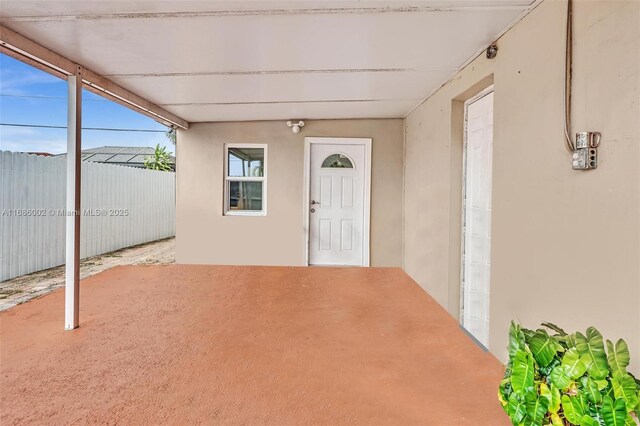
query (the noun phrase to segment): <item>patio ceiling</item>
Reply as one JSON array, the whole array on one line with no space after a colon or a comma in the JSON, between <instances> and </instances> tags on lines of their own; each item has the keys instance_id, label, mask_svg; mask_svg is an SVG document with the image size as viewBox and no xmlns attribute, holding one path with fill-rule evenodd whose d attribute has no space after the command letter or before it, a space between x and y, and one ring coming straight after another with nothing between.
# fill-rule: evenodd
<instances>
[{"instance_id":1,"label":"patio ceiling","mask_svg":"<svg viewBox=\"0 0 640 426\"><path fill-rule=\"evenodd\" d=\"M0 4L3 25L84 66L189 122L290 119L383 118L403 117L443 83L471 57L489 44L512 23L532 8L534 0L360 1L30 1L4 0Z\"/></svg>"}]
</instances>

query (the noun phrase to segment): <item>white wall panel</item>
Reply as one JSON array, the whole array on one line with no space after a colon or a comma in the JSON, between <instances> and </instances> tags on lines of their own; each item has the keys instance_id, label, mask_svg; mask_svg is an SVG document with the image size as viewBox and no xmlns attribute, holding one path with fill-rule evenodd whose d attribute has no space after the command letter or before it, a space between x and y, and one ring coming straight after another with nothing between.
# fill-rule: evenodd
<instances>
[{"instance_id":1,"label":"white wall panel","mask_svg":"<svg viewBox=\"0 0 640 426\"><path fill-rule=\"evenodd\" d=\"M65 224L64 216L66 163L64 159L0 151L0 281L64 264ZM175 235L175 173L163 172L98 163L84 162L82 166L82 203L83 215L81 221L81 257L86 258L118 249ZM117 215L126 209L129 213Z\"/></svg>"}]
</instances>

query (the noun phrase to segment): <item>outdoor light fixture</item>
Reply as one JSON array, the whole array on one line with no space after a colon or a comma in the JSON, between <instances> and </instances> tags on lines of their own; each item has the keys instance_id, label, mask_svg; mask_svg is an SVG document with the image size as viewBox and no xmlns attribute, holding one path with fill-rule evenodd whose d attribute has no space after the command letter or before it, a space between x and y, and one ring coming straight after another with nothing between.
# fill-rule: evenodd
<instances>
[{"instance_id":1,"label":"outdoor light fixture","mask_svg":"<svg viewBox=\"0 0 640 426\"><path fill-rule=\"evenodd\" d=\"M305 125L304 121L301 120L296 123L295 123L291 121L287 121L286 125L290 128L291 128L293 133L296 134L297 134L300 132L301 128Z\"/></svg>"},{"instance_id":2,"label":"outdoor light fixture","mask_svg":"<svg viewBox=\"0 0 640 426\"><path fill-rule=\"evenodd\" d=\"M498 46L494 43L495 44L491 44L486 50L486 55L487 59L493 59L497 56L498 50Z\"/></svg>"}]
</instances>

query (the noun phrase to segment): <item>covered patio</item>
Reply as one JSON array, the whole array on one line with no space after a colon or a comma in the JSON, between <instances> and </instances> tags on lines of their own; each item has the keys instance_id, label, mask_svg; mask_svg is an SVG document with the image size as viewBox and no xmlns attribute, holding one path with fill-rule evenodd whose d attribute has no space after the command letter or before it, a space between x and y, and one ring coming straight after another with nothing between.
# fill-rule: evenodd
<instances>
[{"instance_id":1,"label":"covered patio","mask_svg":"<svg viewBox=\"0 0 640 426\"><path fill-rule=\"evenodd\" d=\"M503 372L499 361L473 343L450 315L399 268L331 268L167 265L117 267L82 281L83 325L74 332L66 332L59 326L64 307L63 289L0 314L2 374L0 381L3 424L85 424L89 423L156 424L419 424L509 424L495 400L495 390Z\"/></svg>"},{"instance_id":2,"label":"covered patio","mask_svg":"<svg viewBox=\"0 0 640 426\"><path fill-rule=\"evenodd\" d=\"M0 51L68 81L66 244L66 289L0 313L1 424L329 424L492 425L509 424L495 394L508 359L508 326L513 319L533 329L546 320L573 331L595 326L611 339L625 338L633 355L628 371L640 376L640 268L640 126L637 119L640 112L640 2L527 0L295 1L200 1L60 2L4 0L0 25ZM80 282L82 90L97 93L174 129L176 137L176 265L117 267Z\"/></svg>"}]
</instances>

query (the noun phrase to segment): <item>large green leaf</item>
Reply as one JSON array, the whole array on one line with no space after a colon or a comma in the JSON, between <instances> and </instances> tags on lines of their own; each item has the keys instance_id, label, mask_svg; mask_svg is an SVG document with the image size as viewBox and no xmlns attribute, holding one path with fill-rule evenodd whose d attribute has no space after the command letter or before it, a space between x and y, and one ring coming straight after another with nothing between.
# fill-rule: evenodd
<instances>
[{"instance_id":1,"label":"large green leaf","mask_svg":"<svg viewBox=\"0 0 640 426\"><path fill-rule=\"evenodd\" d=\"M591 403L599 405L602 401L602 394L598 386L598 383L589 377L587 376L583 376L580 381L582 387L582 391L586 394L588 399Z\"/></svg>"},{"instance_id":2,"label":"large green leaf","mask_svg":"<svg viewBox=\"0 0 640 426\"><path fill-rule=\"evenodd\" d=\"M603 379L608 376L609 372L607 359L604 347L602 336L594 327L589 327L587 330L587 335L585 336L580 333L576 333L576 346L581 355L585 355L588 360L587 369L590 376L594 379Z\"/></svg>"},{"instance_id":3,"label":"large green leaf","mask_svg":"<svg viewBox=\"0 0 640 426\"><path fill-rule=\"evenodd\" d=\"M540 395L548 399L549 402L548 407L548 411L552 413L557 413L560 407L560 402L561 396L559 391L557 387L552 383L550 387L544 382L540 384Z\"/></svg>"},{"instance_id":4,"label":"large green leaf","mask_svg":"<svg viewBox=\"0 0 640 426\"><path fill-rule=\"evenodd\" d=\"M517 350L513 360L511 382L513 390L523 397L529 389L533 388L534 382L534 374L533 359L530 353L521 350Z\"/></svg>"},{"instance_id":5,"label":"large green leaf","mask_svg":"<svg viewBox=\"0 0 640 426\"><path fill-rule=\"evenodd\" d=\"M572 379L576 379L583 375L587 370L587 366L583 360L584 360L577 348L572 348L566 351L562 359L562 366L566 367L566 372L568 376Z\"/></svg>"},{"instance_id":6,"label":"large green leaf","mask_svg":"<svg viewBox=\"0 0 640 426\"><path fill-rule=\"evenodd\" d=\"M598 422L598 425L604 425L604 421L602 415L601 404L597 406L595 405L590 405L588 406L589 416Z\"/></svg>"},{"instance_id":7,"label":"large green leaf","mask_svg":"<svg viewBox=\"0 0 640 426\"><path fill-rule=\"evenodd\" d=\"M547 334L547 332L543 330L537 330L530 338L528 342L529 346L534 357L538 364L543 367L549 365L557 353L555 340Z\"/></svg>"},{"instance_id":8,"label":"large green leaf","mask_svg":"<svg viewBox=\"0 0 640 426\"><path fill-rule=\"evenodd\" d=\"M565 425L563 421L560 416L556 413L552 413L550 418L552 426L563 426Z\"/></svg>"},{"instance_id":9,"label":"large green leaf","mask_svg":"<svg viewBox=\"0 0 640 426\"><path fill-rule=\"evenodd\" d=\"M566 419L570 422L576 425L581 425L581 421L585 414L582 403L579 397L570 397L567 395L562 395L562 406Z\"/></svg>"},{"instance_id":10,"label":"large green leaf","mask_svg":"<svg viewBox=\"0 0 640 426\"><path fill-rule=\"evenodd\" d=\"M525 340L524 335L519 325L515 322L511 321L509 336L508 351L510 359L514 358L518 350L524 350L525 346Z\"/></svg>"},{"instance_id":11,"label":"large green leaf","mask_svg":"<svg viewBox=\"0 0 640 426\"><path fill-rule=\"evenodd\" d=\"M584 415L581 420L581 421L580 425L583 426L599 426L599 425L598 421L587 415Z\"/></svg>"},{"instance_id":12,"label":"large green leaf","mask_svg":"<svg viewBox=\"0 0 640 426\"><path fill-rule=\"evenodd\" d=\"M630 356L627 344L624 340L621 339L616 342L615 346L611 341L607 340L607 349L608 351L607 358L613 377L621 377L627 374L626 368L630 362Z\"/></svg>"},{"instance_id":13,"label":"large green leaf","mask_svg":"<svg viewBox=\"0 0 640 426\"><path fill-rule=\"evenodd\" d=\"M569 375L568 371L568 367L560 365L554 368L551 372L549 378L552 383L560 390L565 390L571 385L572 381Z\"/></svg>"},{"instance_id":14,"label":"large green leaf","mask_svg":"<svg viewBox=\"0 0 640 426\"><path fill-rule=\"evenodd\" d=\"M627 414L625 402L623 399L619 399L613 400L609 396L605 396L603 401L602 412L605 426L625 426Z\"/></svg>"},{"instance_id":15,"label":"large green leaf","mask_svg":"<svg viewBox=\"0 0 640 426\"><path fill-rule=\"evenodd\" d=\"M577 402L580 406L582 410L585 414L589 414L589 403L587 397L583 393L579 393L575 398L577 399Z\"/></svg>"},{"instance_id":16,"label":"large green leaf","mask_svg":"<svg viewBox=\"0 0 640 426\"><path fill-rule=\"evenodd\" d=\"M508 413L513 424L514 425L519 425L524 419L527 413L525 404L524 399L519 397L514 393L512 393L509 398L508 405Z\"/></svg>"},{"instance_id":17,"label":"large green leaf","mask_svg":"<svg viewBox=\"0 0 640 426\"><path fill-rule=\"evenodd\" d=\"M533 390L530 390L525 396L525 402L527 417L525 424L528 426L541 426L544 420L548 410L549 400L544 397L538 397L537 393Z\"/></svg>"},{"instance_id":18,"label":"large green leaf","mask_svg":"<svg viewBox=\"0 0 640 426\"><path fill-rule=\"evenodd\" d=\"M637 385L633 377L627 374L619 378L612 377L611 381L616 399L624 399L628 412L634 411L638 403Z\"/></svg>"},{"instance_id":19,"label":"large green leaf","mask_svg":"<svg viewBox=\"0 0 640 426\"><path fill-rule=\"evenodd\" d=\"M505 410L508 403L508 396L506 390L507 383L508 384L510 384L510 378L506 378L501 381L498 391L498 398L501 404Z\"/></svg>"},{"instance_id":20,"label":"large green leaf","mask_svg":"<svg viewBox=\"0 0 640 426\"><path fill-rule=\"evenodd\" d=\"M536 371L536 376L538 375L544 377L548 377L553 369L554 368L560 365L561 365L561 357L556 356L552 361L550 364L545 367L537 366Z\"/></svg>"}]
</instances>

